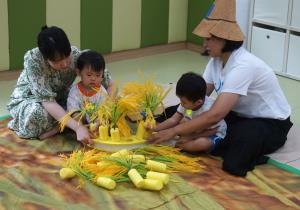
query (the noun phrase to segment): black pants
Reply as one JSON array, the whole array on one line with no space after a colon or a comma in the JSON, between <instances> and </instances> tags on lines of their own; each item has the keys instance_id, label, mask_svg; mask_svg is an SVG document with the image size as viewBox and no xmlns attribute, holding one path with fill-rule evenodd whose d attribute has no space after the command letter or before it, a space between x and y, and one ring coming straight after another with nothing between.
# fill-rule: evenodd
<instances>
[{"instance_id":1,"label":"black pants","mask_svg":"<svg viewBox=\"0 0 300 210\"><path fill-rule=\"evenodd\" d=\"M231 174L239 176L246 176L247 172L253 170L256 164L265 163L268 158L264 156L273 152L283 146L287 138L288 133L293 124L288 117L286 120L280 120L260 118L246 118L237 116L234 112L230 112L225 119L228 128L226 137L211 153L215 155L223 157L223 169Z\"/></svg>"},{"instance_id":2,"label":"black pants","mask_svg":"<svg viewBox=\"0 0 300 210\"><path fill-rule=\"evenodd\" d=\"M179 105L180 104L176 105L166 108L164 113L161 114L157 116L155 116L156 121L160 123L166 120L174 115L177 111Z\"/></svg>"}]
</instances>

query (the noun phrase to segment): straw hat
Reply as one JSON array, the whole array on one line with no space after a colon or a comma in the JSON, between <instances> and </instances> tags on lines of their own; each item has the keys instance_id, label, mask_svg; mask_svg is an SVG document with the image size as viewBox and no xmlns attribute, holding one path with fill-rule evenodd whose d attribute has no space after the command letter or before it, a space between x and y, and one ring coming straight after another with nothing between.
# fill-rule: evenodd
<instances>
[{"instance_id":1,"label":"straw hat","mask_svg":"<svg viewBox=\"0 0 300 210\"><path fill-rule=\"evenodd\" d=\"M211 7L206 18L202 20L198 26L194 29L193 33L198 36L208 38L212 36L212 35L221 38L228 40L235 41L243 41L244 35L236 21L236 0L215 0L214 4Z\"/></svg>"}]
</instances>

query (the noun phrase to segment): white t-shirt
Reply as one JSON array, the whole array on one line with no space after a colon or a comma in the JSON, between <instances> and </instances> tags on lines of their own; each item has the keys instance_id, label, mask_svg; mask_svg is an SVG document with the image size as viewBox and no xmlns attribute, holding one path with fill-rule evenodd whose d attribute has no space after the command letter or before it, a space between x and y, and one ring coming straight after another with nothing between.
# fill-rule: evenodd
<instances>
[{"instance_id":1,"label":"white t-shirt","mask_svg":"<svg viewBox=\"0 0 300 210\"><path fill-rule=\"evenodd\" d=\"M222 60L219 58L212 58L207 65L203 76L208 84L213 84L218 95L225 92L230 93L239 94L240 98L232 110L236 112L241 116L252 118L257 117L262 118L279 119L283 120L289 117L291 113L291 109L280 87L275 74L271 68L265 63L242 47L234 51L233 51L224 68Z\"/></svg>"},{"instance_id":2,"label":"white t-shirt","mask_svg":"<svg viewBox=\"0 0 300 210\"><path fill-rule=\"evenodd\" d=\"M205 97L205 100L203 105L197 110L190 111L186 109L180 104L177 110L177 112L181 114L186 118L190 120L201 114L203 112L208 111L211 107L213 105L214 101L213 99L209 97ZM225 121L223 120L222 120L216 124L211 127L218 127L218 129L216 135L221 138L223 139L226 135L227 126Z\"/></svg>"},{"instance_id":3,"label":"white t-shirt","mask_svg":"<svg viewBox=\"0 0 300 210\"><path fill-rule=\"evenodd\" d=\"M94 105L99 106L106 98L108 94L105 88L101 85L100 90L94 94L92 95L85 95L84 91L80 88L79 83L75 83L70 90L67 101L67 111L69 112L75 110L81 111L84 107L83 105L84 101L87 101L93 104ZM86 118L87 122L90 122L90 116L87 114Z\"/></svg>"}]
</instances>

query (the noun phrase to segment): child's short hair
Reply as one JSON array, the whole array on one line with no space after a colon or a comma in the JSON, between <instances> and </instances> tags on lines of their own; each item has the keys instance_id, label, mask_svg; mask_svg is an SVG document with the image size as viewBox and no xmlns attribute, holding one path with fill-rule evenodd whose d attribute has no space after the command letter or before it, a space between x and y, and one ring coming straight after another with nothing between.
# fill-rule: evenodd
<instances>
[{"instance_id":1,"label":"child's short hair","mask_svg":"<svg viewBox=\"0 0 300 210\"><path fill-rule=\"evenodd\" d=\"M105 61L103 57L100 53L94 51L88 50L90 51L86 51L82 52L77 61L77 68L81 71L86 67L90 67L93 71L98 72L100 72L104 70L105 68Z\"/></svg>"},{"instance_id":2,"label":"child's short hair","mask_svg":"<svg viewBox=\"0 0 300 210\"><path fill-rule=\"evenodd\" d=\"M205 99L207 86L205 80L203 79L201 75L192 72L188 72L188 73L183 74L178 81L176 87L176 95L179 97L184 97L189 100L194 102L200 99Z\"/></svg>"}]
</instances>

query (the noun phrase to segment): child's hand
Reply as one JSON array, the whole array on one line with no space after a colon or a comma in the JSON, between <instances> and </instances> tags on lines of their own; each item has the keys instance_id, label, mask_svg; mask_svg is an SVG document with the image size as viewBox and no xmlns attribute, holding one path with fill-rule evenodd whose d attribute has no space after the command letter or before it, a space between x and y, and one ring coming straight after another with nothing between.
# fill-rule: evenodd
<instances>
[{"instance_id":1,"label":"child's hand","mask_svg":"<svg viewBox=\"0 0 300 210\"><path fill-rule=\"evenodd\" d=\"M146 131L151 132L157 132L158 130L157 129L157 125L156 124L154 125L150 125L147 123L145 123L145 126L144 124Z\"/></svg>"},{"instance_id":2,"label":"child's hand","mask_svg":"<svg viewBox=\"0 0 300 210\"><path fill-rule=\"evenodd\" d=\"M174 138L175 138L176 134L176 131L175 133L174 128L169 128L171 129L160 130L162 131L152 133L152 135L147 138L147 142L150 143L159 144L165 142Z\"/></svg>"}]
</instances>

